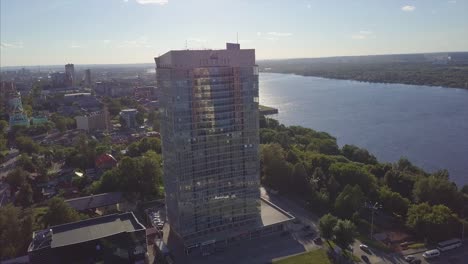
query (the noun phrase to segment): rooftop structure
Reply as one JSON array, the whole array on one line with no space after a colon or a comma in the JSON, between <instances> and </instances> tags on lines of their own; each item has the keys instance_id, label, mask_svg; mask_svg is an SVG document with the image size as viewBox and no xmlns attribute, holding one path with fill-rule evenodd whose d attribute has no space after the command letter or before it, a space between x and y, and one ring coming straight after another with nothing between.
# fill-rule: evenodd
<instances>
[{"instance_id":1,"label":"rooftop structure","mask_svg":"<svg viewBox=\"0 0 468 264\"><path fill-rule=\"evenodd\" d=\"M105 193L82 197L71 199L65 201L73 208L79 211L83 211L91 209L113 205L115 205L122 202L122 192L112 192L110 193Z\"/></svg>"},{"instance_id":2,"label":"rooftop structure","mask_svg":"<svg viewBox=\"0 0 468 264\"><path fill-rule=\"evenodd\" d=\"M73 259L76 263L80 263L98 258L104 259L104 262L113 260L116 262L126 260L144 259L145 247L145 228L130 211L129 213L116 214L55 226L45 230L37 231L33 233L33 239L28 249L31 263L68 263Z\"/></svg>"}]
</instances>

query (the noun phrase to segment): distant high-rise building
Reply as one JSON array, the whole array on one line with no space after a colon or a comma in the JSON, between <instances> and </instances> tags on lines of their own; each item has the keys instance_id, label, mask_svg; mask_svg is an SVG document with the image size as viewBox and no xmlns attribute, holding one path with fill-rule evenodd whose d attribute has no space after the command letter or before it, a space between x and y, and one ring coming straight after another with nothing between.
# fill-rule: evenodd
<instances>
[{"instance_id":1,"label":"distant high-rise building","mask_svg":"<svg viewBox=\"0 0 468 264\"><path fill-rule=\"evenodd\" d=\"M137 109L123 109L122 111L121 109L120 115L125 121L127 128L135 128L137 125L136 120L136 116L138 112Z\"/></svg>"},{"instance_id":2,"label":"distant high-rise building","mask_svg":"<svg viewBox=\"0 0 468 264\"><path fill-rule=\"evenodd\" d=\"M75 77L75 73L74 64L66 64L65 67L65 72L67 80L67 86L69 87L73 87L76 85L75 81L76 81Z\"/></svg>"},{"instance_id":3,"label":"distant high-rise building","mask_svg":"<svg viewBox=\"0 0 468 264\"><path fill-rule=\"evenodd\" d=\"M260 227L260 204L259 153L258 68L255 61L255 49L240 49L239 44L227 44L227 50L183 50L171 51L155 59L156 65L157 85L160 90L161 129L167 214L171 229L183 242L186 249L221 241L235 240L240 235L249 236L249 232Z\"/></svg>"},{"instance_id":4,"label":"distant high-rise building","mask_svg":"<svg viewBox=\"0 0 468 264\"><path fill-rule=\"evenodd\" d=\"M64 88L68 86L69 86L70 82L68 80L66 73L60 72L53 72L55 73L51 73L49 77L53 88Z\"/></svg>"},{"instance_id":5,"label":"distant high-rise building","mask_svg":"<svg viewBox=\"0 0 468 264\"><path fill-rule=\"evenodd\" d=\"M91 72L90 69L86 69L84 73L84 83L85 87L90 88L91 88L92 84L91 76Z\"/></svg>"}]
</instances>

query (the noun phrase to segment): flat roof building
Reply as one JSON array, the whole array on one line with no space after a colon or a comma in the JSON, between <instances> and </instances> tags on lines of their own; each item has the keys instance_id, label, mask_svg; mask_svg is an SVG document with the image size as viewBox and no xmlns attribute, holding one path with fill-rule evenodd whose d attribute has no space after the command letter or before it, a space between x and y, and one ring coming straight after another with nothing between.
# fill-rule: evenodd
<instances>
[{"instance_id":1,"label":"flat roof building","mask_svg":"<svg viewBox=\"0 0 468 264\"><path fill-rule=\"evenodd\" d=\"M77 126L77 129L84 130L88 132L92 132L97 130L104 131L109 131L111 126L109 113L106 107L104 107L103 111L88 113L90 114L80 116L76 116L75 118Z\"/></svg>"},{"instance_id":2,"label":"flat roof building","mask_svg":"<svg viewBox=\"0 0 468 264\"><path fill-rule=\"evenodd\" d=\"M136 109L122 109L119 115L125 120L125 125L126 123L127 128L135 128L137 125L136 120L136 116L138 112L138 110Z\"/></svg>"},{"instance_id":3,"label":"flat roof building","mask_svg":"<svg viewBox=\"0 0 468 264\"><path fill-rule=\"evenodd\" d=\"M161 133L164 164L164 181L166 193L166 205L168 218L171 228L183 242L186 248L209 243L215 240L222 241L253 230L261 224L261 205L259 187L260 183L259 144L258 79L258 68L255 62L255 49L240 49L239 44L228 44L225 50L181 50L171 51L155 59L156 64L157 86L160 90Z\"/></svg>"},{"instance_id":4,"label":"flat roof building","mask_svg":"<svg viewBox=\"0 0 468 264\"><path fill-rule=\"evenodd\" d=\"M32 241L28 249L28 253L31 263L91 263L102 261L105 263L144 263L146 248L145 228L136 218L132 212L109 215L61 225L53 226L49 229L34 232Z\"/></svg>"}]
</instances>

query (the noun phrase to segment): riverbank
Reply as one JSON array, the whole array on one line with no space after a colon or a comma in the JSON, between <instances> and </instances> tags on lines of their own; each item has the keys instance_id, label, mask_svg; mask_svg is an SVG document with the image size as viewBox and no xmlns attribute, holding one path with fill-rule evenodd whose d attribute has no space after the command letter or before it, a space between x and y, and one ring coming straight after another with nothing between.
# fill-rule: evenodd
<instances>
[{"instance_id":1,"label":"riverbank","mask_svg":"<svg viewBox=\"0 0 468 264\"><path fill-rule=\"evenodd\" d=\"M266 115L264 116L279 114L278 109L271 107L270 107L263 105L259 105L259 111L261 115Z\"/></svg>"},{"instance_id":2,"label":"riverbank","mask_svg":"<svg viewBox=\"0 0 468 264\"><path fill-rule=\"evenodd\" d=\"M301 76L292 74L260 73L260 104L277 107L280 112L274 117L286 125L298 125L328 132L337 137L338 145L351 144L364 147L375 154L379 161L396 162L402 157L406 157L430 173L444 168L449 171L451 179L461 186L468 183L466 171L468 171L468 125L466 118L468 114L468 91L460 89L449 89L434 87L393 84L379 84Z\"/></svg>"},{"instance_id":3,"label":"riverbank","mask_svg":"<svg viewBox=\"0 0 468 264\"><path fill-rule=\"evenodd\" d=\"M351 80L374 83L401 84L433 86L452 88L468 89L468 63L464 62L456 63L449 63L419 62L415 63L393 62L374 62L370 63L354 62L320 62L285 60L278 61L267 61L260 63L260 70L264 72L293 74L318 77L341 80Z\"/></svg>"}]
</instances>

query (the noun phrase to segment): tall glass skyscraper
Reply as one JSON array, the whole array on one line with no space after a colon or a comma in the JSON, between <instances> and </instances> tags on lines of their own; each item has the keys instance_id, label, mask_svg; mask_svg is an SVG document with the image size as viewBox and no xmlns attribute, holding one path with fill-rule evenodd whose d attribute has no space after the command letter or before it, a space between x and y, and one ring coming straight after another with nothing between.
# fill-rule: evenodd
<instances>
[{"instance_id":1,"label":"tall glass skyscraper","mask_svg":"<svg viewBox=\"0 0 468 264\"><path fill-rule=\"evenodd\" d=\"M258 80L258 70L255 60L255 49L240 49L239 44L228 44L226 50L185 50L171 51L155 59L156 63L157 84L160 90L161 129L167 214L171 228L184 243L185 247L229 240L247 233L258 224L260 216L259 141Z\"/></svg>"}]
</instances>

